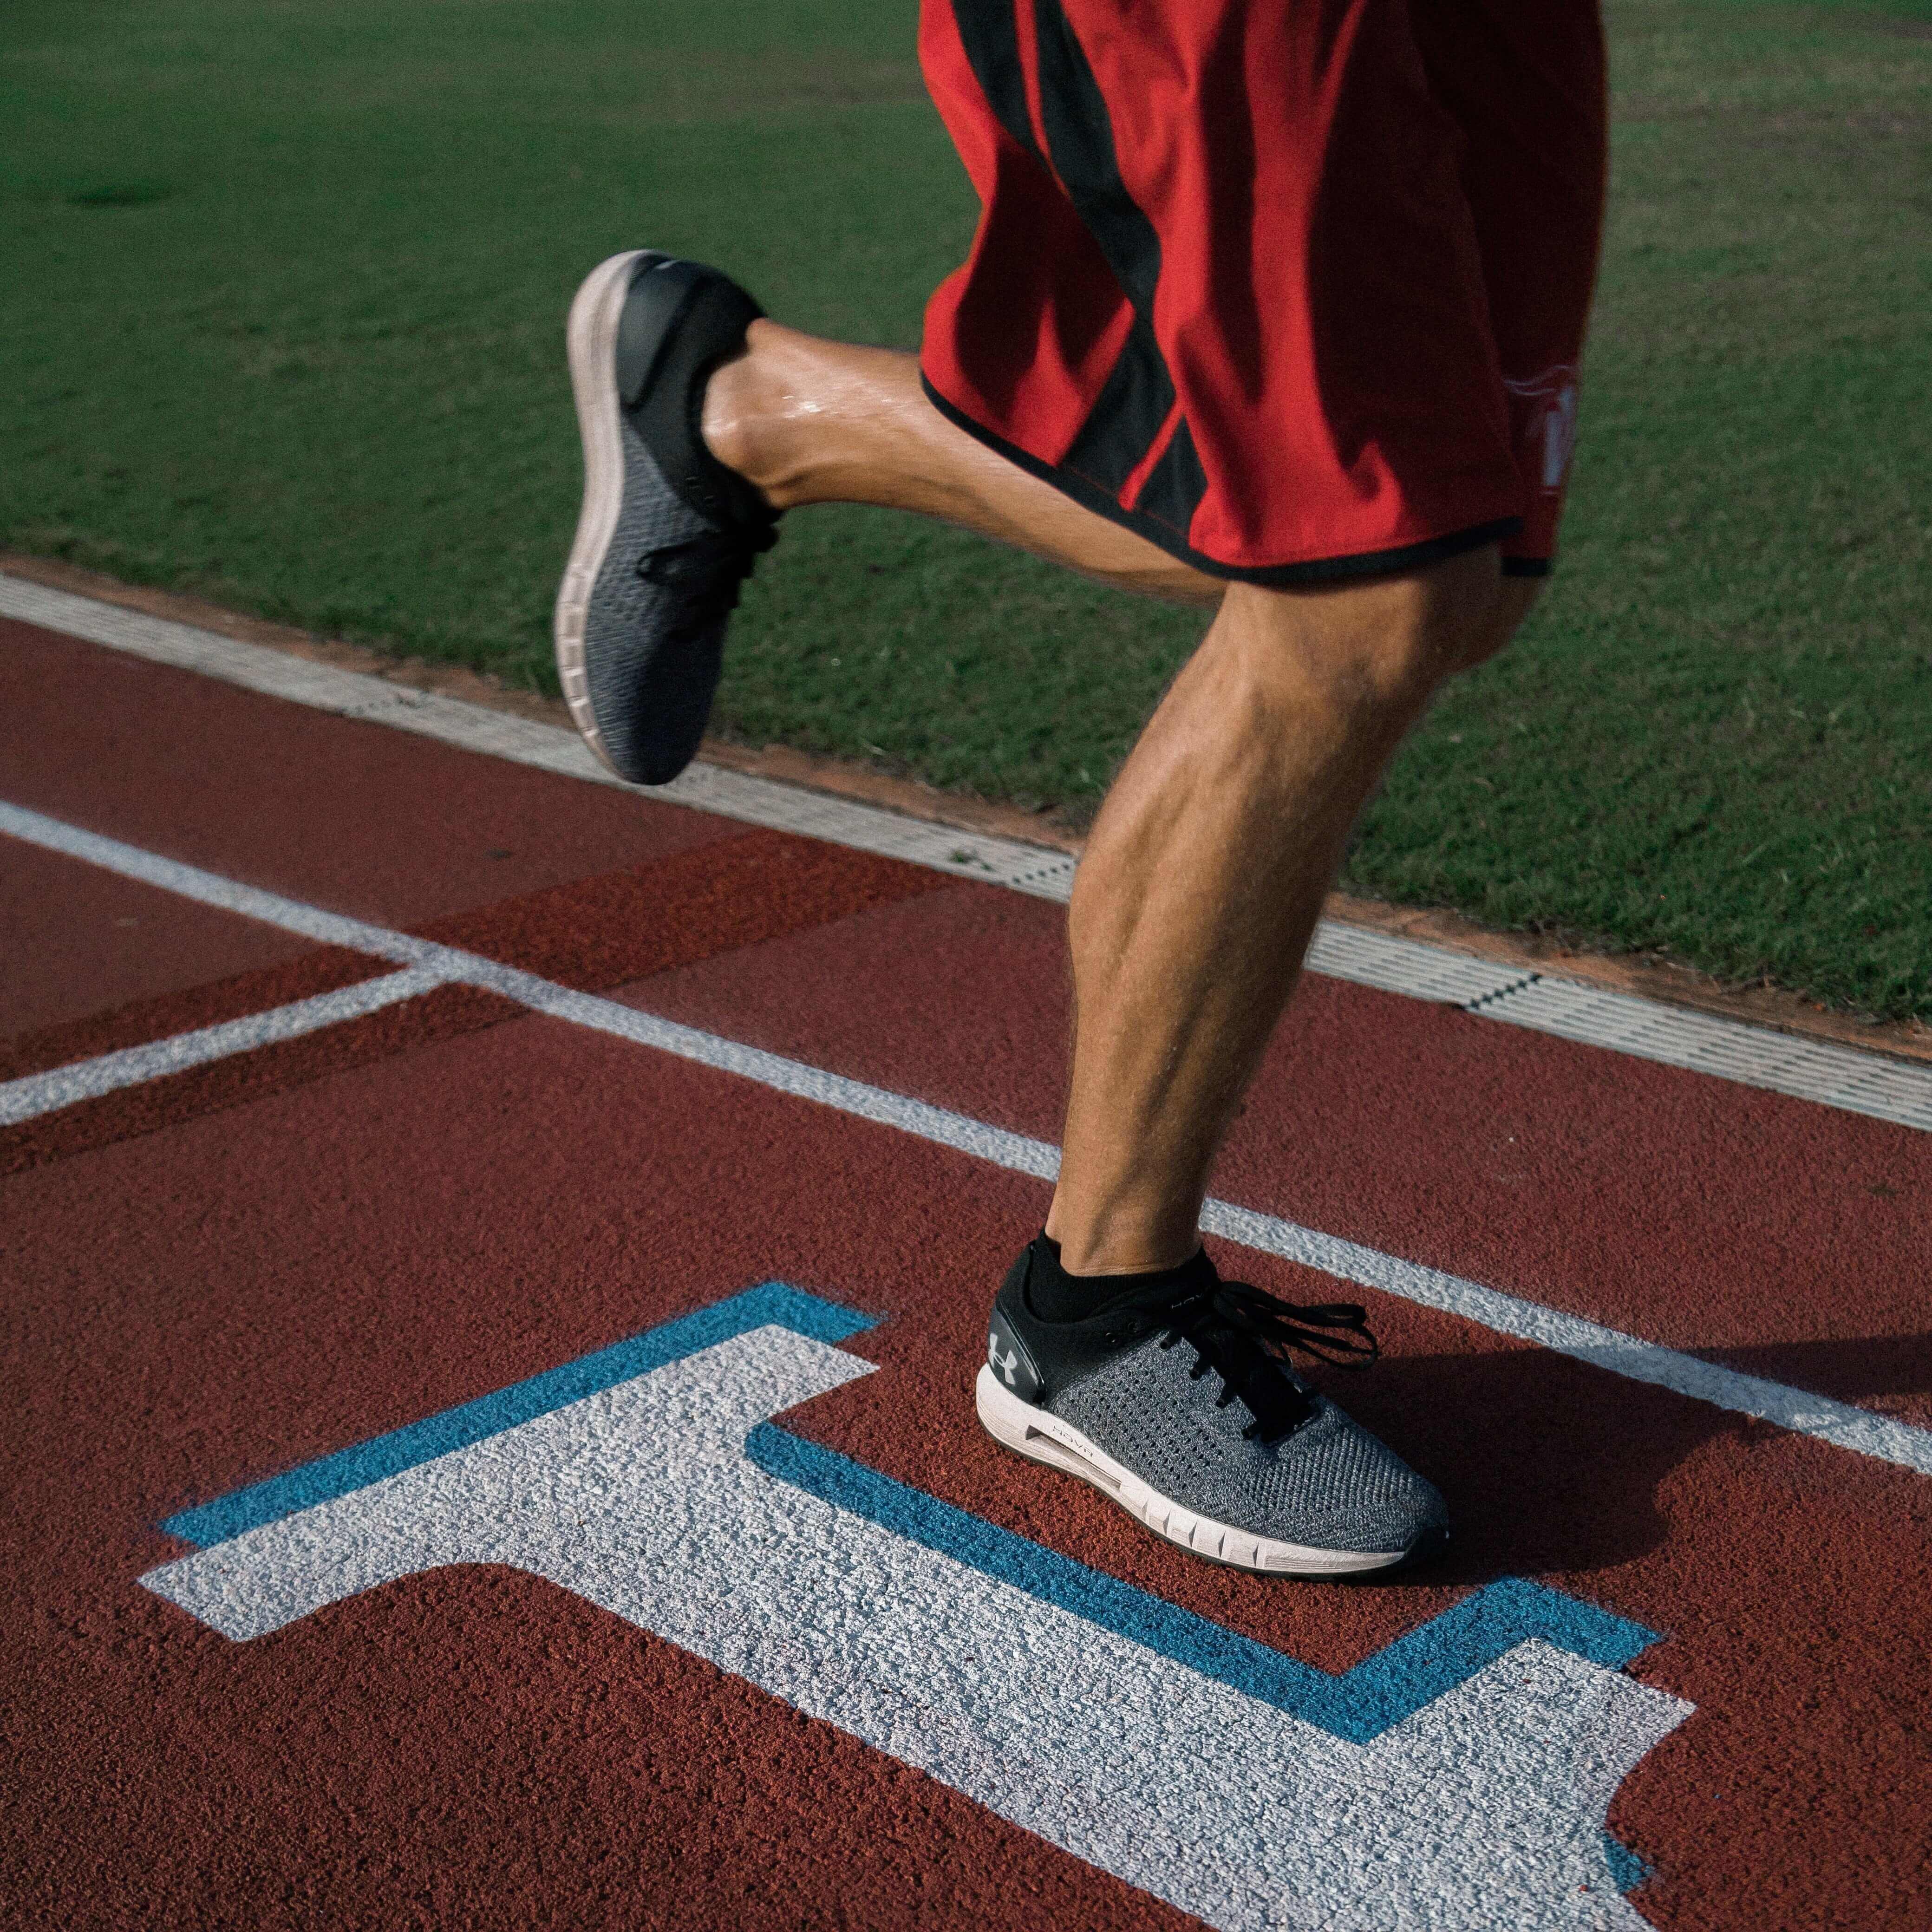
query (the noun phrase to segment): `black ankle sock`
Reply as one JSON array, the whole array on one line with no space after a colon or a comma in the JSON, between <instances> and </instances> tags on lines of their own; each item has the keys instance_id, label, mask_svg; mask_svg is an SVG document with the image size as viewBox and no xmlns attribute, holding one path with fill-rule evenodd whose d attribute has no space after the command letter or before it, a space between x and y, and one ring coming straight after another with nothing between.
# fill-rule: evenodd
<instances>
[{"instance_id":1,"label":"black ankle sock","mask_svg":"<svg viewBox=\"0 0 1932 1932\"><path fill-rule=\"evenodd\" d=\"M1066 1322L1084 1318L1121 1295L1133 1292L1162 1288L1204 1272L1211 1278L1214 1271L1202 1250L1177 1268L1150 1273L1082 1276L1071 1275L1060 1265L1061 1245L1042 1232L1029 1246L1030 1264L1025 1291L1027 1300L1036 1316L1048 1322Z\"/></svg>"}]
</instances>

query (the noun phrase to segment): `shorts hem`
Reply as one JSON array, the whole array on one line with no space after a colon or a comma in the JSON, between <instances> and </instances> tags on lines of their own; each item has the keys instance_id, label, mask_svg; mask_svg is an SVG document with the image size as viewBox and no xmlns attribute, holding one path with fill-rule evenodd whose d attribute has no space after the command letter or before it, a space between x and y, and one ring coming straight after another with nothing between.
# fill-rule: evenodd
<instances>
[{"instance_id":1,"label":"shorts hem","mask_svg":"<svg viewBox=\"0 0 1932 1932\"><path fill-rule=\"evenodd\" d=\"M1390 549L1276 565L1241 566L1218 560L1192 548L1182 534L1159 519L1123 506L1109 491L1065 469L1048 464L987 428L944 397L922 369L921 385L928 400L947 420L1022 470L1052 485L1076 502L1138 535L1197 571L1224 580L1282 588L1400 573L1520 535L1525 520L1509 516ZM1547 574L1548 560L1505 560L1504 574Z\"/></svg>"}]
</instances>

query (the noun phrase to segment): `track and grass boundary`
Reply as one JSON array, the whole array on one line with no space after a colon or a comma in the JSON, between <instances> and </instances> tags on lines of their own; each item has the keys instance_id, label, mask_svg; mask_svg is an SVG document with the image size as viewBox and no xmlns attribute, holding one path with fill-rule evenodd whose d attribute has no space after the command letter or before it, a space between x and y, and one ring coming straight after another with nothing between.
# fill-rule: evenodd
<instances>
[{"instance_id":1,"label":"track and grass boundary","mask_svg":"<svg viewBox=\"0 0 1932 1932\"><path fill-rule=\"evenodd\" d=\"M1324 919L1310 950L1310 970L1406 996L1454 1004L1477 1015L1911 1126L1932 1130L1932 1071L1684 1010ZM0 613L342 716L391 724L494 756L622 790L571 731L337 668L292 660L206 632L0 576ZM1072 856L901 818L886 811L698 764L657 795L734 819L817 838L1063 903L1070 894L1076 862Z\"/></svg>"},{"instance_id":2,"label":"track and grass boundary","mask_svg":"<svg viewBox=\"0 0 1932 1932\"><path fill-rule=\"evenodd\" d=\"M1932 1023L1863 1018L1770 984L1729 986L1682 963L1651 956L1579 950L1553 939L1487 928L1448 909L1402 906L1337 889L1328 895L1326 912L1332 922L1413 940L1532 974L1913 1064L1932 1065ZM65 562L0 550L0 574L113 608L132 611L296 659L361 674L374 682L439 696L572 732L562 700L509 687L496 676L432 661L399 656L254 617L192 596L128 583ZM868 764L810 755L778 743L755 748L707 736L699 762L808 792L876 807L898 817L1078 857L1084 840L1052 816L888 775Z\"/></svg>"}]
</instances>

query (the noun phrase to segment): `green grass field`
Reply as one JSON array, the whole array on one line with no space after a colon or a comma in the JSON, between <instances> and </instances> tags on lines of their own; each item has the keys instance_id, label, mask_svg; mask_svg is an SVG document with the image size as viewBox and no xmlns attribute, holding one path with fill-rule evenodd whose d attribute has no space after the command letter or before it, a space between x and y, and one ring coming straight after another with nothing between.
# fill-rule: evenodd
<instances>
[{"instance_id":1,"label":"green grass field","mask_svg":"<svg viewBox=\"0 0 1932 1932\"><path fill-rule=\"evenodd\" d=\"M842 337L911 346L928 290L964 253L972 199L919 82L911 0L11 0L0 64L0 542L406 652L460 660L549 688L548 608L575 513L579 464L560 351L562 309L583 272L616 248L646 242L722 261L782 318ZM1738 0L1615 0L1610 11L1617 104L1612 213L1565 554L1553 591L1514 651L1451 692L1403 754L1365 825L1347 882L1358 892L1678 958L1737 981L1767 978L1855 1010L1932 1017L1932 4L1784 7ZM1078 812L1090 806L1198 628L1192 614L1116 596L962 535L877 512L819 511L793 518L742 612L717 722L732 735L871 759L939 784Z\"/></svg>"}]
</instances>

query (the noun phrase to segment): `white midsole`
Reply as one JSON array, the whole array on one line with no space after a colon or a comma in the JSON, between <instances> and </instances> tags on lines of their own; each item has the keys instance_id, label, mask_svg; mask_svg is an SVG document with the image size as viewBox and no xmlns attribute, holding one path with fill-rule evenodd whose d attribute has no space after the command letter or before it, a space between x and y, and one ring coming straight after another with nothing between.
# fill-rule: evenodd
<instances>
[{"instance_id":1,"label":"white midsole","mask_svg":"<svg viewBox=\"0 0 1932 1932\"><path fill-rule=\"evenodd\" d=\"M554 612L555 658L563 693L577 728L596 755L616 773L596 725L590 700L584 662L586 617L590 598L615 532L622 502L624 470L615 370L617 330L636 262L645 251L633 250L609 258L586 277L572 302L567 325L567 353L585 463L585 488L580 518Z\"/></svg>"},{"instance_id":2,"label":"white midsole","mask_svg":"<svg viewBox=\"0 0 1932 1932\"><path fill-rule=\"evenodd\" d=\"M1408 1552L1359 1552L1322 1550L1265 1538L1193 1513L1162 1495L1096 1446L1082 1432L1042 1408L1025 1402L1002 1384L989 1366L982 1366L975 1385L976 1405L982 1424L998 1442L1033 1460L1081 1478L1123 1507L1157 1534L1198 1555L1237 1566L1277 1574L1328 1576L1385 1569L1402 1562Z\"/></svg>"}]
</instances>

